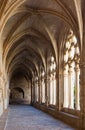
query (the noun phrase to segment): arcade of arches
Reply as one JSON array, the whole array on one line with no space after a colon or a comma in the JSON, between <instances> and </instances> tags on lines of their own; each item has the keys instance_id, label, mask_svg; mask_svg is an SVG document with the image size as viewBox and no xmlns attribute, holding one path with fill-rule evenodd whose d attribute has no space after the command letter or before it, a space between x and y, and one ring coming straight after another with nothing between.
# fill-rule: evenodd
<instances>
[{"instance_id":1,"label":"arcade of arches","mask_svg":"<svg viewBox=\"0 0 85 130\"><path fill-rule=\"evenodd\" d=\"M85 130L85 42L85 25L84 27L85 19L85 0L0 0L0 115L2 115L7 108L8 108L9 104L16 103L30 104L37 108L42 110L71 125L81 130Z\"/></svg>"}]
</instances>

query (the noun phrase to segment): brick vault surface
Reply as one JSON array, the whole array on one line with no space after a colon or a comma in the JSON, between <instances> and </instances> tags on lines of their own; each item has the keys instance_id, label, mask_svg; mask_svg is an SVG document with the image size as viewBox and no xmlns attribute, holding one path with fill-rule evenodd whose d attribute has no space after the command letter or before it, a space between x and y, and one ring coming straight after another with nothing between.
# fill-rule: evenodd
<instances>
[{"instance_id":1,"label":"brick vault surface","mask_svg":"<svg viewBox=\"0 0 85 130\"><path fill-rule=\"evenodd\" d=\"M3 123L0 123L3 125L0 125L0 130L74 130L74 129L60 121L55 119L49 115L45 113L30 106L20 105L21 106L17 105L13 105L9 107L8 114L7 119L6 116L7 114L6 114L2 117L1 118ZM4 123L4 121L5 122L5 126ZM5 121L6 120L6 123ZM3 127L4 126L6 127Z\"/></svg>"}]
</instances>

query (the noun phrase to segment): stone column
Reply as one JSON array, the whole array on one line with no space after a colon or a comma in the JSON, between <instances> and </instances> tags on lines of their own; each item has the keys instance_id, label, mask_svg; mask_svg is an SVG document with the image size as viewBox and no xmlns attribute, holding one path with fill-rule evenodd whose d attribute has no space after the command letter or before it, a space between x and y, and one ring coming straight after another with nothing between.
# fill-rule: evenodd
<instances>
[{"instance_id":1,"label":"stone column","mask_svg":"<svg viewBox=\"0 0 85 130\"><path fill-rule=\"evenodd\" d=\"M42 102L42 81L40 76L40 105Z\"/></svg>"},{"instance_id":2,"label":"stone column","mask_svg":"<svg viewBox=\"0 0 85 130\"><path fill-rule=\"evenodd\" d=\"M5 80L4 76L2 76L2 95L3 99L2 97L3 103L3 109L6 109L5 105L6 101L6 93L7 89L6 86L7 88L6 83L6 78Z\"/></svg>"},{"instance_id":3,"label":"stone column","mask_svg":"<svg viewBox=\"0 0 85 130\"><path fill-rule=\"evenodd\" d=\"M79 130L85 130L85 15L83 15L83 19L84 27L83 25L84 28L83 29L84 33L83 31L82 45L81 43L82 47L81 50L82 50L80 54L80 124L79 122L80 125Z\"/></svg>"},{"instance_id":4,"label":"stone column","mask_svg":"<svg viewBox=\"0 0 85 130\"><path fill-rule=\"evenodd\" d=\"M34 83L35 89L35 102L37 102L37 87L36 83Z\"/></svg>"},{"instance_id":5,"label":"stone column","mask_svg":"<svg viewBox=\"0 0 85 130\"><path fill-rule=\"evenodd\" d=\"M50 89L50 104L52 104L53 97L51 96L53 96L52 83L52 77L50 77L50 87L49 85Z\"/></svg>"},{"instance_id":6,"label":"stone column","mask_svg":"<svg viewBox=\"0 0 85 130\"><path fill-rule=\"evenodd\" d=\"M52 87L51 85L52 89L52 106L54 102L54 79L52 75Z\"/></svg>"},{"instance_id":7,"label":"stone column","mask_svg":"<svg viewBox=\"0 0 85 130\"><path fill-rule=\"evenodd\" d=\"M39 104L41 104L41 89L40 78L38 80L38 92L39 100Z\"/></svg>"},{"instance_id":8,"label":"stone column","mask_svg":"<svg viewBox=\"0 0 85 130\"><path fill-rule=\"evenodd\" d=\"M64 108L68 108L69 102L68 87L68 70L65 69L64 72L64 102L63 106Z\"/></svg>"},{"instance_id":9,"label":"stone column","mask_svg":"<svg viewBox=\"0 0 85 130\"><path fill-rule=\"evenodd\" d=\"M61 111L63 107L63 103L64 95L63 97L64 90L64 86L63 82L64 84L63 79L64 81L63 77L63 73L59 70L57 73L57 87L56 92L57 90L56 99L57 102L56 107L56 111Z\"/></svg>"},{"instance_id":10,"label":"stone column","mask_svg":"<svg viewBox=\"0 0 85 130\"><path fill-rule=\"evenodd\" d=\"M33 87L33 91L34 95L33 93L34 100L33 98L35 104L36 100L36 96L35 92L36 88L35 90L35 84Z\"/></svg>"},{"instance_id":11,"label":"stone column","mask_svg":"<svg viewBox=\"0 0 85 130\"><path fill-rule=\"evenodd\" d=\"M33 92L32 94L33 88L33 80L31 80L31 104L33 104Z\"/></svg>"},{"instance_id":12,"label":"stone column","mask_svg":"<svg viewBox=\"0 0 85 130\"><path fill-rule=\"evenodd\" d=\"M42 103L45 103L45 86L44 77L42 80Z\"/></svg>"},{"instance_id":13,"label":"stone column","mask_svg":"<svg viewBox=\"0 0 85 130\"><path fill-rule=\"evenodd\" d=\"M0 44L0 73L2 72L2 50L1 49L2 49ZM1 45L1 41L0 43Z\"/></svg>"},{"instance_id":14,"label":"stone column","mask_svg":"<svg viewBox=\"0 0 85 130\"><path fill-rule=\"evenodd\" d=\"M47 103L49 107L50 99L50 79L48 75L47 84L47 91L48 101L47 102L49 103Z\"/></svg>"},{"instance_id":15,"label":"stone column","mask_svg":"<svg viewBox=\"0 0 85 130\"><path fill-rule=\"evenodd\" d=\"M36 80L32 79L31 84L31 104L33 104L35 99L34 98L34 91L35 81Z\"/></svg>"},{"instance_id":16,"label":"stone column","mask_svg":"<svg viewBox=\"0 0 85 130\"><path fill-rule=\"evenodd\" d=\"M4 80L5 84L4 82L4 92L5 90L4 95L4 108L7 109L9 102L9 80Z\"/></svg>"},{"instance_id":17,"label":"stone column","mask_svg":"<svg viewBox=\"0 0 85 130\"><path fill-rule=\"evenodd\" d=\"M5 84L3 79L3 75L1 75L0 80L0 84L1 82L0 87L2 90L2 100L1 98L2 102L2 105L1 105L4 112L5 106L4 108L5 104L4 106L5 93L5 89L3 88L5 88L4 84Z\"/></svg>"},{"instance_id":18,"label":"stone column","mask_svg":"<svg viewBox=\"0 0 85 130\"><path fill-rule=\"evenodd\" d=\"M49 97L50 99L49 94L49 79L47 75L46 74L45 83L45 101L46 99L45 103L48 108L49 102Z\"/></svg>"},{"instance_id":19,"label":"stone column","mask_svg":"<svg viewBox=\"0 0 85 130\"><path fill-rule=\"evenodd\" d=\"M80 63L80 125L79 130L85 130L85 61L84 61ZM84 57L85 57L85 56L84 55Z\"/></svg>"},{"instance_id":20,"label":"stone column","mask_svg":"<svg viewBox=\"0 0 85 130\"><path fill-rule=\"evenodd\" d=\"M4 90L3 77L3 68L2 61L3 49L2 50L3 46L2 42L1 31L0 34L0 114L2 114L4 109L4 94L3 96Z\"/></svg>"},{"instance_id":21,"label":"stone column","mask_svg":"<svg viewBox=\"0 0 85 130\"><path fill-rule=\"evenodd\" d=\"M75 69L76 79L76 110L80 110L80 89L79 80L80 70L78 65L77 64Z\"/></svg>"},{"instance_id":22,"label":"stone column","mask_svg":"<svg viewBox=\"0 0 85 130\"><path fill-rule=\"evenodd\" d=\"M43 80L41 76L41 104L43 101Z\"/></svg>"},{"instance_id":23,"label":"stone column","mask_svg":"<svg viewBox=\"0 0 85 130\"><path fill-rule=\"evenodd\" d=\"M10 91L12 91L8 88L7 92L8 94L8 102L7 107L9 105L10 95Z\"/></svg>"},{"instance_id":24,"label":"stone column","mask_svg":"<svg viewBox=\"0 0 85 130\"><path fill-rule=\"evenodd\" d=\"M3 111L3 98L2 93L2 89L0 87L0 117L2 115Z\"/></svg>"},{"instance_id":25,"label":"stone column","mask_svg":"<svg viewBox=\"0 0 85 130\"><path fill-rule=\"evenodd\" d=\"M56 88L57 90L56 81L56 76L54 76L54 82L53 80L54 88L54 100L53 104L56 105L57 103L56 97L57 93L55 92L57 92Z\"/></svg>"},{"instance_id":26,"label":"stone column","mask_svg":"<svg viewBox=\"0 0 85 130\"><path fill-rule=\"evenodd\" d=\"M68 83L69 89L69 108L73 109L74 107L74 89L72 77L73 75L73 69L70 65L69 74L69 83L68 81L69 85Z\"/></svg>"},{"instance_id":27,"label":"stone column","mask_svg":"<svg viewBox=\"0 0 85 130\"><path fill-rule=\"evenodd\" d=\"M38 81L36 81L35 85L36 83L36 100L38 103L39 99L39 90Z\"/></svg>"}]
</instances>

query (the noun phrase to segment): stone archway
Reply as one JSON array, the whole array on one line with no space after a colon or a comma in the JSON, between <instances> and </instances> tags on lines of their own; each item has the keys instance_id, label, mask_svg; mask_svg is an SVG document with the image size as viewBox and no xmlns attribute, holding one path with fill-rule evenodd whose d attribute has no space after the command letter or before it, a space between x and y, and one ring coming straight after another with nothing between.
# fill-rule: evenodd
<instances>
[{"instance_id":1,"label":"stone archway","mask_svg":"<svg viewBox=\"0 0 85 130\"><path fill-rule=\"evenodd\" d=\"M17 103L23 103L24 97L24 92L22 88L18 87L14 88L13 88L10 93L10 103L16 102Z\"/></svg>"},{"instance_id":2,"label":"stone archway","mask_svg":"<svg viewBox=\"0 0 85 130\"><path fill-rule=\"evenodd\" d=\"M10 98L9 102L10 104L14 103L21 104L26 104L24 103L30 104L31 102L31 85L30 80L27 80L24 73L20 70L18 70L13 74L15 75L12 75L10 82Z\"/></svg>"}]
</instances>

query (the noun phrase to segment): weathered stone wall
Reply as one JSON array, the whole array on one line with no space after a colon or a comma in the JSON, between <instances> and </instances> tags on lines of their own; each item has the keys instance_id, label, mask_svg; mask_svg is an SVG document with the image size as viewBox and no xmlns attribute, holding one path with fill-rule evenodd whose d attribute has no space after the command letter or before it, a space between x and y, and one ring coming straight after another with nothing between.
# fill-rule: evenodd
<instances>
[{"instance_id":1,"label":"weathered stone wall","mask_svg":"<svg viewBox=\"0 0 85 130\"><path fill-rule=\"evenodd\" d=\"M22 76L17 79L12 79L10 85L10 92L11 90L10 95L10 100L15 101L20 101L18 100L25 102L27 102L29 105L31 102L31 85L30 81L28 81ZM18 91L20 89L23 91Z\"/></svg>"}]
</instances>

